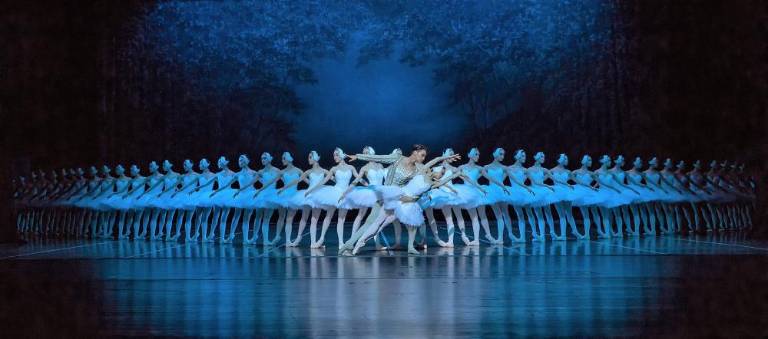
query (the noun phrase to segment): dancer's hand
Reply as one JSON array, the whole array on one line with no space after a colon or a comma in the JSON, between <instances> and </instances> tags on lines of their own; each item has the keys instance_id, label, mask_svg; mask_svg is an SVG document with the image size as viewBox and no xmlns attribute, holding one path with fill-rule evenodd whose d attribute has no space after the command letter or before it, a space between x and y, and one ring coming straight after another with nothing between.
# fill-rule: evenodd
<instances>
[{"instance_id":1,"label":"dancer's hand","mask_svg":"<svg viewBox=\"0 0 768 339\"><path fill-rule=\"evenodd\" d=\"M531 189L530 188L526 188L528 192L535 196L535 192Z\"/></svg>"},{"instance_id":2,"label":"dancer's hand","mask_svg":"<svg viewBox=\"0 0 768 339\"><path fill-rule=\"evenodd\" d=\"M260 194L262 190L263 189L260 189L256 191L254 195L254 198Z\"/></svg>"},{"instance_id":3,"label":"dancer's hand","mask_svg":"<svg viewBox=\"0 0 768 339\"><path fill-rule=\"evenodd\" d=\"M568 186L571 190L575 190L574 185L572 185L568 184Z\"/></svg>"},{"instance_id":4,"label":"dancer's hand","mask_svg":"<svg viewBox=\"0 0 768 339\"><path fill-rule=\"evenodd\" d=\"M175 196L176 196L178 192L176 192L172 194L171 197L171 198L175 198Z\"/></svg>"},{"instance_id":5,"label":"dancer's hand","mask_svg":"<svg viewBox=\"0 0 768 339\"><path fill-rule=\"evenodd\" d=\"M278 189L276 193L276 195L280 195L284 190L283 188L279 189Z\"/></svg>"},{"instance_id":6,"label":"dancer's hand","mask_svg":"<svg viewBox=\"0 0 768 339\"><path fill-rule=\"evenodd\" d=\"M553 187L549 186L544 185L546 186L544 187L546 187L552 191L553 192L555 192L555 189Z\"/></svg>"},{"instance_id":7,"label":"dancer's hand","mask_svg":"<svg viewBox=\"0 0 768 339\"><path fill-rule=\"evenodd\" d=\"M456 161L461 159L461 155L459 154L455 154L449 157L444 161L447 161L449 163Z\"/></svg>"},{"instance_id":8,"label":"dancer's hand","mask_svg":"<svg viewBox=\"0 0 768 339\"><path fill-rule=\"evenodd\" d=\"M241 191L239 190L233 194L233 198L237 197Z\"/></svg>"},{"instance_id":9,"label":"dancer's hand","mask_svg":"<svg viewBox=\"0 0 768 339\"><path fill-rule=\"evenodd\" d=\"M216 191L212 193L208 196L212 198L215 194L216 196L217 191Z\"/></svg>"},{"instance_id":10,"label":"dancer's hand","mask_svg":"<svg viewBox=\"0 0 768 339\"><path fill-rule=\"evenodd\" d=\"M347 157L350 161L354 161L357 160L357 156L353 155L347 155Z\"/></svg>"},{"instance_id":11,"label":"dancer's hand","mask_svg":"<svg viewBox=\"0 0 768 339\"><path fill-rule=\"evenodd\" d=\"M510 194L509 190L505 187L503 189L504 193L509 195Z\"/></svg>"},{"instance_id":12,"label":"dancer's hand","mask_svg":"<svg viewBox=\"0 0 768 339\"><path fill-rule=\"evenodd\" d=\"M479 190L484 194L482 195L487 196L487 191L486 191L482 189Z\"/></svg>"}]
</instances>

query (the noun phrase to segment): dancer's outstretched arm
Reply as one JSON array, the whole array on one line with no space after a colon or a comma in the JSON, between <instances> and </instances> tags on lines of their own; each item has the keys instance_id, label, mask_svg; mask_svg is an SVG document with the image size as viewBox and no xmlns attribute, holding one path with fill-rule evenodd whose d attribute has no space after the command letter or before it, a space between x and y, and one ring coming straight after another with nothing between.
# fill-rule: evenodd
<instances>
[{"instance_id":1,"label":"dancer's outstretched arm","mask_svg":"<svg viewBox=\"0 0 768 339\"><path fill-rule=\"evenodd\" d=\"M447 156L443 156L437 157L431 160L424 165L425 168L430 168L434 166L436 164L443 161L447 161L449 163L462 159L460 154L452 154L454 155Z\"/></svg>"},{"instance_id":2,"label":"dancer's outstretched arm","mask_svg":"<svg viewBox=\"0 0 768 339\"><path fill-rule=\"evenodd\" d=\"M353 161L356 160L369 161L376 162L384 164L391 164L395 162L402 157L403 155L394 151L390 154L384 155L359 154L351 155L347 155L347 158Z\"/></svg>"},{"instance_id":3,"label":"dancer's outstretched arm","mask_svg":"<svg viewBox=\"0 0 768 339\"><path fill-rule=\"evenodd\" d=\"M330 171L328 170L322 170L326 173L322 181L320 182L316 185L312 187L308 188L308 189L305 194L305 196L307 196L329 181L330 181L331 177L335 174L336 167L334 166Z\"/></svg>"}]
</instances>

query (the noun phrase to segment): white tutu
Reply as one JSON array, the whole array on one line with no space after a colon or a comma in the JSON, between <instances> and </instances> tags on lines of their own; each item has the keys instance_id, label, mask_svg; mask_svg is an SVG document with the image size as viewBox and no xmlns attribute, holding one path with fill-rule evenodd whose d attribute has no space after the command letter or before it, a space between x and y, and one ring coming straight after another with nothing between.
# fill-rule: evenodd
<instances>
[{"instance_id":1,"label":"white tutu","mask_svg":"<svg viewBox=\"0 0 768 339\"><path fill-rule=\"evenodd\" d=\"M376 206L378 199L376 192L372 184L371 186L355 186L345 197L342 202L342 206L349 209L370 208Z\"/></svg>"},{"instance_id":2,"label":"white tutu","mask_svg":"<svg viewBox=\"0 0 768 339\"><path fill-rule=\"evenodd\" d=\"M459 207L465 209L471 209L485 204L485 195L478 189L476 187L469 184L456 184L452 186L457 192L458 197Z\"/></svg>"},{"instance_id":3,"label":"white tutu","mask_svg":"<svg viewBox=\"0 0 768 339\"><path fill-rule=\"evenodd\" d=\"M284 192L278 196L277 190L273 185L262 190L256 197L254 201L254 205L258 208L263 208L272 209L279 208L282 206L280 202L286 197L282 195L288 192Z\"/></svg>"},{"instance_id":4,"label":"white tutu","mask_svg":"<svg viewBox=\"0 0 768 339\"><path fill-rule=\"evenodd\" d=\"M323 208L334 208L338 207L339 199L343 193L343 192L339 187L325 185L315 190L306 197L310 205L314 207Z\"/></svg>"},{"instance_id":5,"label":"white tutu","mask_svg":"<svg viewBox=\"0 0 768 339\"><path fill-rule=\"evenodd\" d=\"M424 224L423 210L418 202L403 202L399 200L406 192L401 187L390 185L380 185L375 187L375 188L383 203L382 206L384 209L393 211L397 219L403 224L414 227Z\"/></svg>"},{"instance_id":6,"label":"white tutu","mask_svg":"<svg viewBox=\"0 0 768 339\"><path fill-rule=\"evenodd\" d=\"M555 192L547 186L532 185L534 186L528 187L534 191L534 195L532 200L529 204L529 206L538 207L550 205L554 203L559 202L559 198Z\"/></svg>"},{"instance_id":7,"label":"white tutu","mask_svg":"<svg viewBox=\"0 0 768 339\"><path fill-rule=\"evenodd\" d=\"M491 184L482 186L486 193L484 197L485 204L494 204L498 202L507 202L511 200L510 193L509 195L510 188L506 186L503 187L492 183ZM504 189L508 190L506 193Z\"/></svg>"},{"instance_id":8,"label":"white tutu","mask_svg":"<svg viewBox=\"0 0 768 339\"><path fill-rule=\"evenodd\" d=\"M452 207L462 205L462 200L458 193L452 191L445 187L439 187L431 190L422 195L420 202L421 208L431 208L438 209L446 207Z\"/></svg>"}]
</instances>

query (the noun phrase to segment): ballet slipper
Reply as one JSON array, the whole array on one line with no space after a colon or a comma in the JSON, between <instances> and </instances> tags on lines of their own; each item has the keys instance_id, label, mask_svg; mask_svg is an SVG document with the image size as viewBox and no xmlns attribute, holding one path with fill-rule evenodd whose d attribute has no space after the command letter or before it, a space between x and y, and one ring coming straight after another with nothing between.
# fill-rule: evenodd
<instances>
[{"instance_id":1,"label":"ballet slipper","mask_svg":"<svg viewBox=\"0 0 768 339\"><path fill-rule=\"evenodd\" d=\"M416 248L411 247L408 248L408 253L414 255L419 255L422 254L415 249Z\"/></svg>"},{"instance_id":2,"label":"ballet slipper","mask_svg":"<svg viewBox=\"0 0 768 339\"><path fill-rule=\"evenodd\" d=\"M471 246L471 242L467 236L463 231L461 234L461 238L465 245L467 246Z\"/></svg>"}]
</instances>

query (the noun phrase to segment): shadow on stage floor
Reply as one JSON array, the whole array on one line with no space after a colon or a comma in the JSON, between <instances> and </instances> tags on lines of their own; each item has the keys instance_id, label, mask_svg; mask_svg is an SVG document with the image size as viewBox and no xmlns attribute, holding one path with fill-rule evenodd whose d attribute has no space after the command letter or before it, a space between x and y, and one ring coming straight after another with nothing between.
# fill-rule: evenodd
<instances>
[{"instance_id":1,"label":"shadow on stage floor","mask_svg":"<svg viewBox=\"0 0 768 339\"><path fill-rule=\"evenodd\" d=\"M21 246L0 245L0 289L4 299L0 308L1 325L13 335L54 336L135 335L314 337L318 336L373 337L492 336L702 336L757 336L768 334L768 272L768 242L754 241L737 232L720 235L675 236L538 243L441 249L431 244L422 256L409 256L403 251L375 251L371 246L359 257L337 256L334 242L324 250L279 247L100 240L35 240Z\"/></svg>"}]
</instances>

